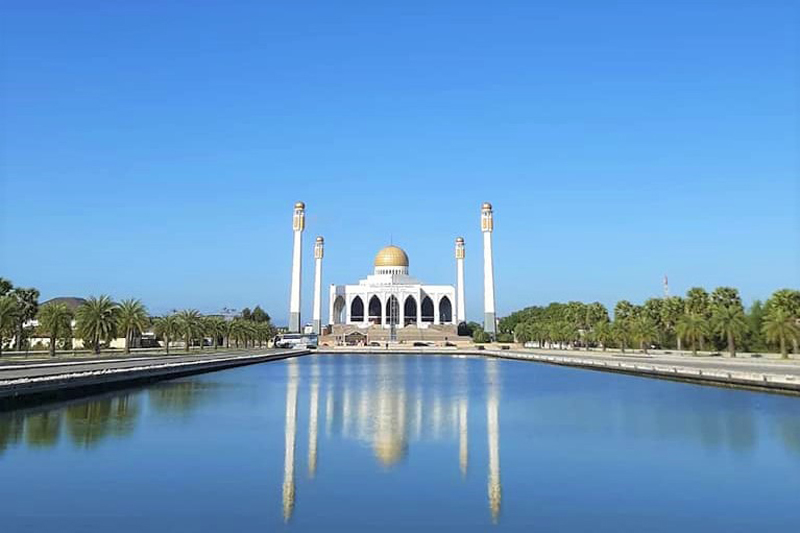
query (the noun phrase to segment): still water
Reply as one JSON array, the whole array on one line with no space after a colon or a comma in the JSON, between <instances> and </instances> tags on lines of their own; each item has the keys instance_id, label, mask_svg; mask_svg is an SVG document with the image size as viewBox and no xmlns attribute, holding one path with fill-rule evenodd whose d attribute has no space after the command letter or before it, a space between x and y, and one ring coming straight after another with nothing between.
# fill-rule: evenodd
<instances>
[{"instance_id":1,"label":"still water","mask_svg":"<svg viewBox=\"0 0 800 533\"><path fill-rule=\"evenodd\" d=\"M662 531L797 531L800 515L800 399L503 360L433 356L318 355L235 369L159 383L148 387L0 415L0 531L248 531L415 530Z\"/></svg>"}]
</instances>

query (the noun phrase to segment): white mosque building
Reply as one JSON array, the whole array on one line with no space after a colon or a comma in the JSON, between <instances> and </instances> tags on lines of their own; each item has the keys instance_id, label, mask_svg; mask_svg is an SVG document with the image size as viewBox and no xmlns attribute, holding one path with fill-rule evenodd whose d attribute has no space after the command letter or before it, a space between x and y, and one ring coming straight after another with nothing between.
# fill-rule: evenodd
<instances>
[{"instance_id":1,"label":"white mosque building","mask_svg":"<svg viewBox=\"0 0 800 533\"><path fill-rule=\"evenodd\" d=\"M409 258L405 251L396 246L392 245L379 250L374 261L374 272L356 284L344 285L331 285L329 297L330 313L330 325L342 324L361 326L382 326L387 329L393 326L398 328L409 327L426 328L432 325L458 325L458 318L456 314L456 288L451 285L427 285L409 275Z\"/></svg>"},{"instance_id":2,"label":"white mosque building","mask_svg":"<svg viewBox=\"0 0 800 533\"><path fill-rule=\"evenodd\" d=\"M455 241L456 277L457 285L427 285L409 275L409 256L400 247L391 245L381 249L375 257L373 273L355 284L331 285L329 291L329 323L334 334L344 337L358 328L381 332L385 329L416 330L433 329L446 336L456 334L458 324L466 321L464 298L464 276L465 240L459 236ZM299 333L301 329L302 234L305 228L305 203L297 202L294 206L292 222L294 238L289 313L289 331ZM481 231L483 235L484 275L484 330L494 338L496 326L492 244L493 220L493 206L487 202L481 205ZM314 242L314 294L311 331L322 334L322 265L325 241L321 235Z\"/></svg>"}]
</instances>

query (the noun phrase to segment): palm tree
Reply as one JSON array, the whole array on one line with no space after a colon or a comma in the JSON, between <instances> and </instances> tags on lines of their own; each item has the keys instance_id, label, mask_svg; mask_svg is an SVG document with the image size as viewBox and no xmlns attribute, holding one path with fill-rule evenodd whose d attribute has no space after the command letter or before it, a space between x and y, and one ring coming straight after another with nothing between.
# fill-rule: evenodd
<instances>
[{"instance_id":1,"label":"palm tree","mask_svg":"<svg viewBox=\"0 0 800 533\"><path fill-rule=\"evenodd\" d=\"M191 341L201 336L202 334L202 317L198 310L191 309L187 309L179 312L178 317L180 324L181 332L185 338L186 344L185 348L186 352L190 352Z\"/></svg>"},{"instance_id":2,"label":"palm tree","mask_svg":"<svg viewBox=\"0 0 800 533\"><path fill-rule=\"evenodd\" d=\"M654 322L650 318L645 315L641 315L634 320L632 324L632 332L635 338L639 341L641 350L642 349L646 355L648 351L647 346L657 337L659 332Z\"/></svg>"},{"instance_id":3,"label":"palm tree","mask_svg":"<svg viewBox=\"0 0 800 533\"><path fill-rule=\"evenodd\" d=\"M604 353L606 350L608 345L613 342L614 338L614 333L610 323L604 321L596 324L594 328L594 337L596 341L601 343Z\"/></svg>"},{"instance_id":4,"label":"palm tree","mask_svg":"<svg viewBox=\"0 0 800 533\"><path fill-rule=\"evenodd\" d=\"M17 302L15 298L11 296L0 296L0 356L2 356L2 350L5 336L12 333L16 327L19 310Z\"/></svg>"},{"instance_id":5,"label":"palm tree","mask_svg":"<svg viewBox=\"0 0 800 533\"><path fill-rule=\"evenodd\" d=\"M118 307L106 294L98 297L92 296L77 309L76 316L78 336L91 346L95 354L100 354L102 341L108 341L117 333Z\"/></svg>"},{"instance_id":6,"label":"palm tree","mask_svg":"<svg viewBox=\"0 0 800 533\"><path fill-rule=\"evenodd\" d=\"M268 345L269 340L273 335L273 329L271 323L267 321L268 322L262 322L256 323L257 332L259 345L259 348L262 348L265 341Z\"/></svg>"},{"instance_id":7,"label":"palm tree","mask_svg":"<svg viewBox=\"0 0 800 533\"><path fill-rule=\"evenodd\" d=\"M684 315L678 322L676 328L677 334L683 339L691 341L693 355L697 356L697 348L698 344L702 344L703 340L708 334L708 325L706 320L701 313L691 312Z\"/></svg>"},{"instance_id":8,"label":"palm tree","mask_svg":"<svg viewBox=\"0 0 800 533\"><path fill-rule=\"evenodd\" d=\"M120 331L125 333L125 353L129 354L134 335L139 334L149 326L149 318L145 306L137 299L128 299L122 301L119 306L118 313L118 326Z\"/></svg>"},{"instance_id":9,"label":"palm tree","mask_svg":"<svg viewBox=\"0 0 800 533\"><path fill-rule=\"evenodd\" d=\"M787 340L795 340L800 338L800 327L796 324L794 319L785 309L778 307L773 307L768 314L763 325L763 331L769 342L779 342L782 358L788 359Z\"/></svg>"},{"instance_id":10,"label":"palm tree","mask_svg":"<svg viewBox=\"0 0 800 533\"><path fill-rule=\"evenodd\" d=\"M156 334L164 339L166 354L169 355L169 345L171 341L179 336L182 331L180 319L177 315L173 314L158 318L155 321L155 330Z\"/></svg>"},{"instance_id":11,"label":"palm tree","mask_svg":"<svg viewBox=\"0 0 800 533\"><path fill-rule=\"evenodd\" d=\"M631 336L630 319L615 319L613 323L613 335L615 339L620 345L622 353L624 353L628 342Z\"/></svg>"},{"instance_id":12,"label":"palm tree","mask_svg":"<svg viewBox=\"0 0 800 533\"><path fill-rule=\"evenodd\" d=\"M744 313L741 308L741 305L733 305L727 306L721 305L716 308L712 317L712 322L714 331L726 337L728 346L729 353L732 358L736 356L736 351L735 341L741 337L747 329L747 324Z\"/></svg>"},{"instance_id":13,"label":"palm tree","mask_svg":"<svg viewBox=\"0 0 800 533\"><path fill-rule=\"evenodd\" d=\"M38 312L38 299L40 294L38 290L33 288L14 288L9 294L16 299L18 312L15 336L15 348L18 352L22 349L22 345L25 334L24 324L28 321L34 319Z\"/></svg>"},{"instance_id":14,"label":"palm tree","mask_svg":"<svg viewBox=\"0 0 800 533\"><path fill-rule=\"evenodd\" d=\"M55 357L56 353L56 345L57 339L65 337L67 334L71 334L73 314L67 305L63 303L50 303L45 305L39 310L38 317L39 324L43 330L49 334L50 341L49 346L49 352L51 357Z\"/></svg>"},{"instance_id":15,"label":"palm tree","mask_svg":"<svg viewBox=\"0 0 800 533\"><path fill-rule=\"evenodd\" d=\"M226 321L221 317L216 316L214 317L206 317L204 321L204 330L206 335L212 337L213 341L213 346L215 350L219 348L219 337L225 335L227 328Z\"/></svg>"}]
</instances>

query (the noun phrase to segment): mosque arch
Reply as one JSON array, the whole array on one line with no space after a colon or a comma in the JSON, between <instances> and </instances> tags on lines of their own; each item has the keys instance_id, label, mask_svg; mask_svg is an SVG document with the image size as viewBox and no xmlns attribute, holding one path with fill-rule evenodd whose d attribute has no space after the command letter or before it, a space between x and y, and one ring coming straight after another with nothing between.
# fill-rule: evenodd
<instances>
[{"instance_id":1,"label":"mosque arch","mask_svg":"<svg viewBox=\"0 0 800 533\"><path fill-rule=\"evenodd\" d=\"M439 322L443 324L448 324L452 322L452 304L448 296L443 296L439 301Z\"/></svg>"},{"instance_id":2,"label":"mosque arch","mask_svg":"<svg viewBox=\"0 0 800 533\"><path fill-rule=\"evenodd\" d=\"M397 299L395 295L391 295L386 302L386 308L385 313L387 324L399 324L399 304Z\"/></svg>"},{"instance_id":3,"label":"mosque arch","mask_svg":"<svg viewBox=\"0 0 800 533\"><path fill-rule=\"evenodd\" d=\"M364 320L364 305L363 301L360 296L355 296L351 303L350 310L350 320L359 322Z\"/></svg>"},{"instance_id":4,"label":"mosque arch","mask_svg":"<svg viewBox=\"0 0 800 533\"><path fill-rule=\"evenodd\" d=\"M341 295L337 295L334 301L333 308L333 313L332 322L335 324L341 324L345 322L344 309L345 311L345 300ZM363 304L362 307L363 310Z\"/></svg>"},{"instance_id":5,"label":"mosque arch","mask_svg":"<svg viewBox=\"0 0 800 533\"><path fill-rule=\"evenodd\" d=\"M418 317L417 316L417 301L411 294L404 300L404 325L414 324L416 325Z\"/></svg>"},{"instance_id":6,"label":"mosque arch","mask_svg":"<svg viewBox=\"0 0 800 533\"><path fill-rule=\"evenodd\" d=\"M434 320L434 305L432 299L427 295L422 298L421 304L421 322L428 322L432 323Z\"/></svg>"},{"instance_id":7,"label":"mosque arch","mask_svg":"<svg viewBox=\"0 0 800 533\"><path fill-rule=\"evenodd\" d=\"M369 301L368 308L368 312L369 322L376 324L382 324L382 305L380 300L377 295L373 295Z\"/></svg>"}]
</instances>

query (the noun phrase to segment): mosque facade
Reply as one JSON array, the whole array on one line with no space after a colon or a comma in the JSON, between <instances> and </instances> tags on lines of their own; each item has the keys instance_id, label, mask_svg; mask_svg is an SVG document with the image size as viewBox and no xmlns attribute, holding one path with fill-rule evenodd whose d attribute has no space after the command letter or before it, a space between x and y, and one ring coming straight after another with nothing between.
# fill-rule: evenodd
<instances>
[{"instance_id":1,"label":"mosque facade","mask_svg":"<svg viewBox=\"0 0 800 533\"><path fill-rule=\"evenodd\" d=\"M392 327L410 327L425 328L431 325L457 325L456 306L456 288L451 285L427 285L409 275L409 258L405 251L393 244L380 250L375 257L373 273L355 284L341 285L331 285L329 297L330 313L330 324L334 325L338 324Z\"/></svg>"}]
</instances>

